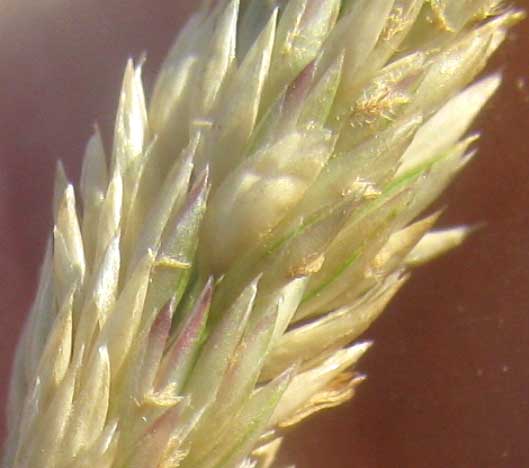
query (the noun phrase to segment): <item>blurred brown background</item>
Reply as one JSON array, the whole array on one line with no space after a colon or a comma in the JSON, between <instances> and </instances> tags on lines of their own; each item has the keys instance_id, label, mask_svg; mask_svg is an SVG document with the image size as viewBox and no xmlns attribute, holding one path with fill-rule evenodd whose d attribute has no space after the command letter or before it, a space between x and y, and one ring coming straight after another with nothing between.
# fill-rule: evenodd
<instances>
[{"instance_id":1,"label":"blurred brown background","mask_svg":"<svg viewBox=\"0 0 529 468\"><path fill-rule=\"evenodd\" d=\"M283 451L283 462L296 462L299 467L418 468L529 468L529 20L514 31L490 69L503 68L506 82L475 127L483 130L480 155L439 204L449 206L441 224L486 222L486 228L477 233L465 247L419 271L378 323L367 334L376 344L360 367L370 376L350 405L314 417L292 435ZM148 90L158 66L178 28L193 7L193 0L3 0L0 6L0 397L3 408L13 351L22 321L33 296L38 268L50 226L50 203L55 160L62 159L71 177L77 181L82 151L95 121L100 123L109 138L125 58L148 52L145 80Z\"/></svg>"}]
</instances>

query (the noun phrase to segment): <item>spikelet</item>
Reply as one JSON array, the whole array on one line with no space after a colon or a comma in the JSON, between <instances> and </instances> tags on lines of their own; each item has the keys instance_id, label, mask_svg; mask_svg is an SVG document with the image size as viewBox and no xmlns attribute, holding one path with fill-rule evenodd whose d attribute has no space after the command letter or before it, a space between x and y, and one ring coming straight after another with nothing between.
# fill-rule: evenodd
<instances>
[{"instance_id":1,"label":"spikelet","mask_svg":"<svg viewBox=\"0 0 529 468\"><path fill-rule=\"evenodd\" d=\"M439 213L419 217L473 156L476 136L466 136L470 124L501 83L498 74L474 80L523 13L496 0L276 0L221 0L205 2L182 30L161 69L148 105L144 96L141 63L126 65L111 151L106 152L98 129L88 144L77 193L59 165L54 198L54 227L42 268L39 289L17 351L8 406L8 430L4 466L11 468L170 468L271 467L286 429L317 411L349 400L364 377L354 368L371 343L355 341L381 313L415 267L460 244L470 232L465 226L433 231Z\"/></svg>"}]
</instances>

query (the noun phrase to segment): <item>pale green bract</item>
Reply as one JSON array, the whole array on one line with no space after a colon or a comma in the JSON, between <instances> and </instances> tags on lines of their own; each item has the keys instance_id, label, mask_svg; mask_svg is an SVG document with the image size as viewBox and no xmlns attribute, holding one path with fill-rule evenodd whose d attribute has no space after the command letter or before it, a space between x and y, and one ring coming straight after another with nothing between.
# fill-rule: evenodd
<instances>
[{"instance_id":1,"label":"pale green bract","mask_svg":"<svg viewBox=\"0 0 529 468\"><path fill-rule=\"evenodd\" d=\"M347 401L364 377L353 369L370 343L351 344L364 332L406 280L409 270L461 243L469 229L462 227L432 232L438 213L418 218L470 159L475 136L465 137L471 122L500 84L497 73L471 84L523 13L503 6L500 0L221 0L204 4L187 23L163 65L148 105L142 88L141 63L126 65L109 164L98 130L87 145L79 188L76 193L59 165L54 198L54 230L44 261L37 296L18 348L10 392L5 466L11 468L206 468L271 466L285 430L314 412Z\"/></svg>"}]
</instances>

